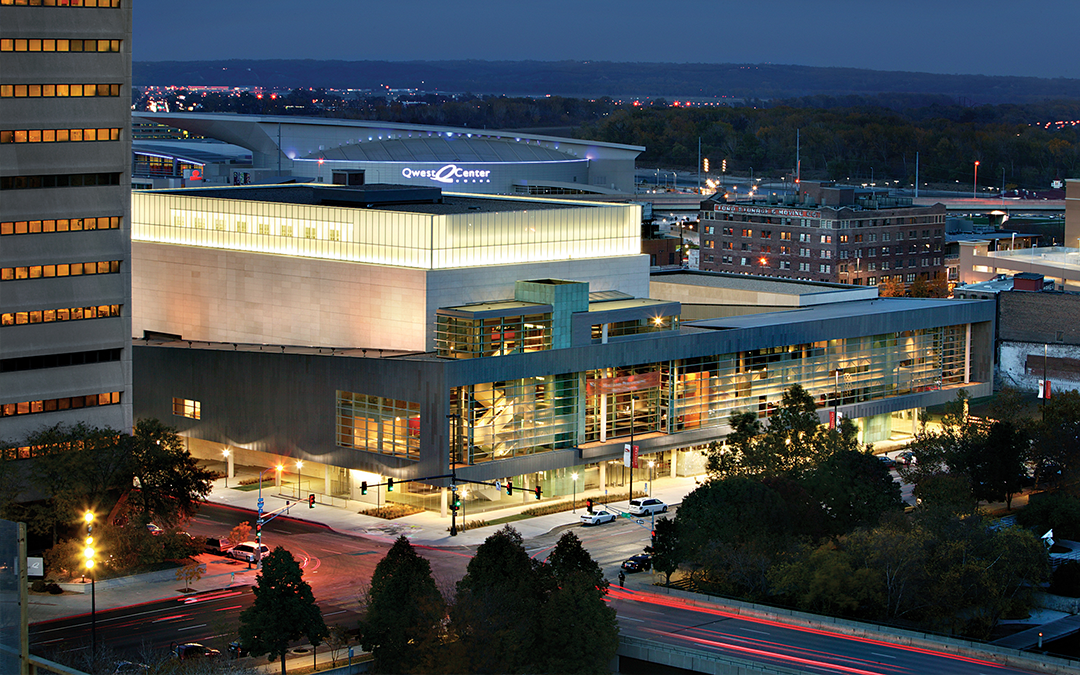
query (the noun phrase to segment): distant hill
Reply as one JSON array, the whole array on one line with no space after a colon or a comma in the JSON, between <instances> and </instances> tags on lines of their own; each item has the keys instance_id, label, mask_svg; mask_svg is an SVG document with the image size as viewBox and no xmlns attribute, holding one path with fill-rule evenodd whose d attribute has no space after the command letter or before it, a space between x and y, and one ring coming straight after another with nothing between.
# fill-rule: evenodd
<instances>
[{"instance_id":1,"label":"distant hill","mask_svg":"<svg viewBox=\"0 0 1080 675\"><path fill-rule=\"evenodd\" d=\"M964 105L1032 102L1054 99L1080 99L1080 79L937 74L765 64L710 64L624 63L593 61L409 61L226 60L222 61L142 62L133 63L134 85L305 87L375 89L389 87L397 89L414 88L428 91L534 95L550 94L572 97L632 97L773 99L815 96L871 96L901 93L948 97Z\"/></svg>"}]
</instances>

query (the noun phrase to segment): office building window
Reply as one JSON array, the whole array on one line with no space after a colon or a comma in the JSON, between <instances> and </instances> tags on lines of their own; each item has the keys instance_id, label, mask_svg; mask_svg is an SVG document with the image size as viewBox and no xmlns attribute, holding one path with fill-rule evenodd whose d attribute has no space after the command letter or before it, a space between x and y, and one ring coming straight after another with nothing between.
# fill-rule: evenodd
<instances>
[{"instance_id":1,"label":"office building window","mask_svg":"<svg viewBox=\"0 0 1080 675\"><path fill-rule=\"evenodd\" d=\"M173 415L197 420L201 418L201 403L198 401L174 397L172 400L172 411Z\"/></svg>"},{"instance_id":2,"label":"office building window","mask_svg":"<svg viewBox=\"0 0 1080 675\"><path fill-rule=\"evenodd\" d=\"M54 354L44 354L32 356L0 359L0 373L68 367L82 365L121 361L123 349L119 348Z\"/></svg>"},{"instance_id":3,"label":"office building window","mask_svg":"<svg viewBox=\"0 0 1080 675\"><path fill-rule=\"evenodd\" d=\"M122 41L117 39L85 39L13 38L1 38L0 43L0 52L119 52Z\"/></svg>"},{"instance_id":4,"label":"office building window","mask_svg":"<svg viewBox=\"0 0 1080 675\"><path fill-rule=\"evenodd\" d=\"M98 262L70 263L16 267L10 267L0 268L0 281L8 281L60 277L120 273L120 261L102 261Z\"/></svg>"},{"instance_id":5,"label":"office building window","mask_svg":"<svg viewBox=\"0 0 1080 675\"><path fill-rule=\"evenodd\" d=\"M119 186L121 173L90 173L86 174L73 174L17 176L0 176L0 190L36 189L43 188L102 186Z\"/></svg>"},{"instance_id":6,"label":"office building window","mask_svg":"<svg viewBox=\"0 0 1080 675\"><path fill-rule=\"evenodd\" d=\"M121 5L121 0L0 0L0 6L19 6L42 7L65 7L88 8L119 8Z\"/></svg>"},{"instance_id":7,"label":"office building window","mask_svg":"<svg viewBox=\"0 0 1080 675\"><path fill-rule=\"evenodd\" d=\"M485 318L457 316L446 314L437 314L436 335L436 350L438 355L447 358L466 359L515 353L551 350L551 313Z\"/></svg>"},{"instance_id":8,"label":"office building window","mask_svg":"<svg viewBox=\"0 0 1080 675\"><path fill-rule=\"evenodd\" d=\"M53 219L29 221L14 221L0 222L0 236L9 235L31 234L94 230L119 229L122 217L115 216L105 217L65 219Z\"/></svg>"},{"instance_id":9,"label":"office building window","mask_svg":"<svg viewBox=\"0 0 1080 675\"><path fill-rule=\"evenodd\" d=\"M79 84L0 84L0 98L85 97L118 97L120 94L121 84Z\"/></svg>"},{"instance_id":10,"label":"office building window","mask_svg":"<svg viewBox=\"0 0 1080 675\"><path fill-rule=\"evenodd\" d=\"M21 415L44 413L91 407L120 404L121 392L107 392L105 393L76 396L63 398L0 404L0 417L7 417Z\"/></svg>"},{"instance_id":11,"label":"office building window","mask_svg":"<svg viewBox=\"0 0 1080 675\"><path fill-rule=\"evenodd\" d=\"M122 305L103 305L99 306L53 309L6 313L0 314L0 327L8 327L31 324L119 317L121 313Z\"/></svg>"},{"instance_id":12,"label":"office building window","mask_svg":"<svg viewBox=\"0 0 1080 675\"><path fill-rule=\"evenodd\" d=\"M42 143L65 142L104 141L119 141L120 128L88 128L86 129L44 129L22 130L0 130L0 144L7 143Z\"/></svg>"},{"instance_id":13,"label":"office building window","mask_svg":"<svg viewBox=\"0 0 1080 675\"><path fill-rule=\"evenodd\" d=\"M370 451L410 459L419 459L420 439L420 407L419 403L341 391L337 391L337 446Z\"/></svg>"}]
</instances>

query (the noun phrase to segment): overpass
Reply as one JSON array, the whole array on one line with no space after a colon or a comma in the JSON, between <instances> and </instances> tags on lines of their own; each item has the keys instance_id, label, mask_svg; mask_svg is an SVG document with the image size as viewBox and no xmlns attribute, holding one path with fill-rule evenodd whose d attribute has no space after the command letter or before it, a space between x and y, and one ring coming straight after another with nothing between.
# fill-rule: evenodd
<instances>
[{"instance_id":1,"label":"overpass","mask_svg":"<svg viewBox=\"0 0 1080 675\"><path fill-rule=\"evenodd\" d=\"M1080 661L1033 654L1010 648L947 637L735 601L721 601L679 589L635 584L636 588L610 587L609 601L619 614L620 632L617 672L750 673L778 674L836 672L863 675L946 673L1049 673L1062 675L1080 673Z\"/></svg>"}]
</instances>

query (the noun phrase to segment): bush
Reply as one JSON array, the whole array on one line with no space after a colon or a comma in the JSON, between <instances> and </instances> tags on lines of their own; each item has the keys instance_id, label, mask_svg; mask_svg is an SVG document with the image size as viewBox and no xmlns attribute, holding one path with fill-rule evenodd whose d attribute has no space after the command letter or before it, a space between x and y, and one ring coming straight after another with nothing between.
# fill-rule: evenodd
<instances>
[{"instance_id":1,"label":"bush","mask_svg":"<svg viewBox=\"0 0 1080 675\"><path fill-rule=\"evenodd\" d=\"M40 593L46 592L47 586L46 582L42 579L38 579L33 581L31 585L31 591L35 592Z\"/></svg>"},{"instance_id":2,"label":"bush","mask_svg":"<svg viewBox=\"0 0 1080 675\"><path fill-rule=\"evenodd\" d=\"M361 515L365 515L388 519L394 519L423 512L424 508L406 504L391 503L382 507L364 510L357 512Z\"/></svg>"},{"instance_id":3,"label":"bush","mask_svg":"<svg viewBox=\"0 0 1080 675\"><path fill-rule=\"evenodd\" d=\"M1017 514L1017 522L1022 526L1033 530L1038 537L1047 531L1053 528L1055 539L1080 540L1080 498L1067 493L1057 492L1032 495L1028 505Z\"/></svg>"},{"instance_id":4,"label":"bush","mask_svg":"<svg viewBox=\"0 0 1080 675\"><path fill-rule=\"evenodd\" d=\"M1069 560L1060 564L1054 571L1051 578L1051 584L1049 589L1052 594L1070 597L1080 597L1080 562Z\"/></svg>"},{"instance_id":5,"label":"bush","mask_svg":"<svg viewBox=\"0 0 1080 675\"><path fill-rule=\"evenodd\" d=\"M46 590L49 594L58 595L63 593L63 589L56 583L47 583Z\"/></svg>"}]
</instances>

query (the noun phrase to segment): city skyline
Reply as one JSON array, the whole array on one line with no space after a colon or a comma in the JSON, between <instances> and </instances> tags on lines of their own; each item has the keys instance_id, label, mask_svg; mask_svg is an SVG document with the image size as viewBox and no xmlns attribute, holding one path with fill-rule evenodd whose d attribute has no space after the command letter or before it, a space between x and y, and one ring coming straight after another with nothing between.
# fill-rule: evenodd
<instances>
[{"instance_id":1,"label":"city skyline","mask_svg":"<svg viewBox=\"0 0 1080 675\"><path fill-rule=\"evenodd\" d=\"M537 13L536 7L469 0L450 5L432 0L416 0L405 16L394 5L343 0L318 0L296 13L297 3L280 0L239 0L225 4L199 0L161 0L134 4L134 61L253 59L432 60L592 60L634 62L782 64L934 73L1079 78L1080 66L1066 55L1073 19L1080 19L1080 5L1066 3L1054 6L1054 12L1018 11L1015 4L996 0L978 3L933 3L916 0L899 11L893 6L838 0L810 3L787 0L772 2L767 16L756 16L745 3L682 0L662 6L637 0L581 4L558 0Z\"/></svg>"}]
</instances>

